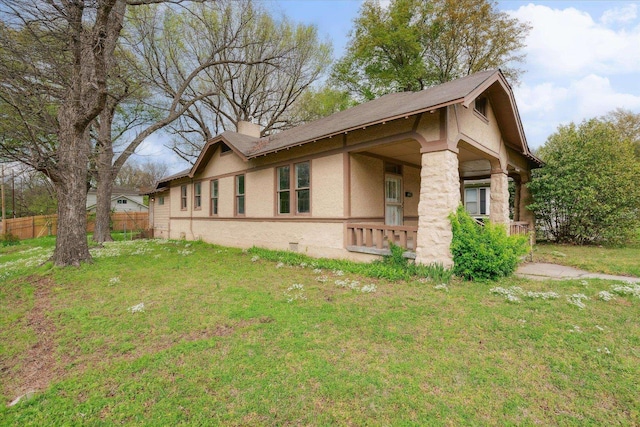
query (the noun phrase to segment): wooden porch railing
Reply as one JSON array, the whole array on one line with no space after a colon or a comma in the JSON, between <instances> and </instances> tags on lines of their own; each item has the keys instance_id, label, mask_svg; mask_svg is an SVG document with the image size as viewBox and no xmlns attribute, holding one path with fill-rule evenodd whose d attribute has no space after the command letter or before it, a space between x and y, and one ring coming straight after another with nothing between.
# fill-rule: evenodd
<instances>
[{"instance_id":1,"label":"wooden porch railing","mask_svg":"<svg viewBox=\"0 0 640 427\"><path fill-rule=\"evenodd\" d=\"M528 235L529 231L529 223L527 222L519 221L515 221L510 223L510 234L513 235Z\"/></svg>"},{"instance_id":2,"label":"wooden porch railing","mask_svg":"<svg viewBox=\"0 0 640 427\"><path fill-rule=\"evenodd\" d=\"M347 247L363 247L374 248L380 250L389 248L389 241L406 249L415 250L418 226L390 226L382 224L372 224L352 223L347 225Z\"/></svg>"}]
</instances>

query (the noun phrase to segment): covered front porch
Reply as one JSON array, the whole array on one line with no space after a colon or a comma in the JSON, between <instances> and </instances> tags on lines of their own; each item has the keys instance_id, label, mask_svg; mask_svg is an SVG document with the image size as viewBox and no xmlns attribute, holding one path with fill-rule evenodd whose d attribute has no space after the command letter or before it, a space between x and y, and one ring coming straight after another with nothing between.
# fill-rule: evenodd
<instances>
[{"instance_id":1,"label":"covered front porch","mask_svg":"<svg viewBox=\"0 0 640 427\"><path fill-rule=\"evenodd\" d=\"M503 160L499 153L494 153L462 138L453 146L444 147L421 143L419 140L409 138L352 151L347 156L350 189L348 204L351 215L345 226L345 247L348 251L378 255L389 254L390 242L406 249L405 256L426 263L443 261L424 254L440 244L450 245L451 233L448 215L461 203L466 206L466 198L471 197L472 191L464 191L469 184L483 179L486 185L475 202L478 207L481 201L485 205L475 216L481 222L485 219L506 225L510 234L526 234L533 229L533 217L526 208L528 191L523 184L528 182L529 172L525 164L520 166L509 159L508 153ZM508 187L511 181L515 187L515 195L510 204Z\"/></svg>"}]
</instances>

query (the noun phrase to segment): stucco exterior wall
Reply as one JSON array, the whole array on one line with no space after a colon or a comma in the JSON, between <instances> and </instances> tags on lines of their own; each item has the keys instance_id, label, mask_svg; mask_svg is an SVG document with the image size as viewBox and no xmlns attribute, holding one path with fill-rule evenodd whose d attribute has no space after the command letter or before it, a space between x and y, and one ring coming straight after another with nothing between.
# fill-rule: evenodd
<instances>
[{"instance_id":1,"label":"stucco exterior wall","mask_svg":"<svg viewBox=\"0 0 640 427\"><path fill-rule=\"evenodd\" d=\"M404 225L411 226L417 226L418 208L420 197L420 168L415 167L404 166L403 169L404 202L404 212L405 220ZM410 197L406 197L406 192L410 192L413 195Z\"/></svg>"},{"instance_id":2,"label":"stucco exterior wall","mask_svg":"<svg viewBox=\"0 0 640 427\"><path fill-rule=\"evenodd\" d=\"M343 246L344 232L344 225L340 222L330 223L303 221L290 221L274 220L270 221L207 219L173 219L171 226L171 238L176 239L184 238L188 240L199 239L231 247L248 248L256 246L280 250L292 250L316 257L343 258L361 261L369 261L376 258L369 255L348 252Z\"/></svg>"},{"instance_id":3,"label":"stucco exterior wall","mask_svg":"<svg viewBox=\"0 0 640 427\"><path fill-rule=\"evenodd\" d=\"M311 212L314 217L327 218L338 218L343 216L344 198L344 178L343 155L340 153L335 155L314 159L311 164Z\"/></svg>"},{"instance_id":4,"label":"stucco exterior wall","mask_svg":"<svg viewBox=\"0 0 640 427\"><path fill-rule=\"evenodd\" d=\"M357 218L377 218L381 221L384 221L384 168L382 160L359 154L352 154L350 165L351 174L351 216Z\"/></svg>"},{"instance_id":5,"label":"stucco exterior wall","mask_svg":"<svg viewBox=\"0 0 640 427\"><path fill-rule=\"evenodd\" d=\"M439 140L442 136L440 131L440 114L447 114L441 110L439 110L433 113L428 113L422 114L416 131L421 135L428 141L435 141Z\"/></svg>"},{"instance_id":6,"label":"stucco exterior wall","mask_svg":"<svg viewBox=\"0 0 640 427\"><path fill-rule=\"evenodd\" d=\"M245 190L246 216L251 217L270 217L274 216L275 208L275 169L269 168L247 173L245 180Z\"/></svg>"},{"instance_id":7,"label":"stucco exterior wall","mask_svg":"<svg viewBox=\"0 0 640 427\"><path fill-rule=\"evenodd\" d=\"M154 237L161 238L169 238L171 208L170 199L170 194L169 190L164 192L155 194L152 210L153 210L153 222L152 226L154 234ZM164 196L164 205L159 205L159 199Z\"/></svg>"},{"instance_id":8,"label":"stucco exterior wall","mask_svg":"<svg viewBox=\"0 0 640 427\"><path fill-rule=\"evenodd\" d=\"M450 121L449 130L449 135L454 136L461 133L471 138L496 153L504 152L501 148L501 134L494 114L490 103L487 103L486 122L478 113L474 111L473 105L468 108L457 106L453 107L457 123Z\"/></svg>"}]
</instances>

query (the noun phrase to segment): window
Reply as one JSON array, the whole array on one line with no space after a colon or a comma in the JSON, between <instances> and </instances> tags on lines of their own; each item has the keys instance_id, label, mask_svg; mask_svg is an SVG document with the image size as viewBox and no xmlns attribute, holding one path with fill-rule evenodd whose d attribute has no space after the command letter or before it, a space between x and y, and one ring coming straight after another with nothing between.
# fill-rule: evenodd
<instances>
[{"instance_id":1,"label":"window","mask_svg":"<svg viewBox=\"0 0 640 427\"><path fill-rule=\"evenodd\" d=\"M219 188L219 184L217 179L211 181L210 191L211 193L211 197L210 213L213 217L213 215L218 215L218 200Z\"/></svg>"},{"instance_id":2,"label":"window","mask_svg":"<svg viewBox=\"0 0 640 427\"><path fill-rule=\"evenodd\" d=\"M125 199L118 199L117 202L117 204L127 204L127 200Z\"/></svg>"},{"instance_id":3,"label":"window","mask_svg":"<svg viewBox=\"0 0 640 427\"><path fill-rule=\"evenodd\" d=\"M483 96L484 97L480 97L475 100L475 111L476 111L484 117L486 118L487 116L487 102L488 104L487 98Z\"/></svg>"},{"instance_id":4,"label":"window","mask_svg":"<svg viewBox=\"0 0 640 427\"><path fill-rule=\"evenodd\" d=\"M277 168L277 183L278 187L277 190L278 212L280 214L290 214L290 208L290 166L287 165Z\"/></svg>"},{"instance_id":5,"label":"window","mask_svg":"<svg viewBox=\"0 0 640 427\"><path fill-rule=\"evenodd\" d=\"M158 199L158 205L164 205L165 203L165 196L159 196Z\"/></svg>"},{"instance_id":6,"label":"window","mask_svg":"<svg viewBox=\"0 0 640 427\"><path fill-rule=\"evenodd\" d=\"M181 188L181 210L186 210L187 208L187 187L186 185L182 185Z\"/></svg>"},{"instance_id":7,"label":"window","mask_svg":"<svg viewBox=\"0 0 640 427\"><path fill-rule=\"evenodd\" d=\"M468 213L473 216L484 216L488 215L489 209L489 188L466 188L465 191L465 207Z\"/></svg>"},{"instance_id":8,"label":"window","mask_svg":"<svg viewBox=\"0 0 640 427\"><path fill-rule=\"evenodd\" d=\"M299 163L295 165L295 177L296 191L297 209L297 213L310 213L310 162L305 162L303 163Z\"/></svg>"},{"instance_id":9,"label":"window","mask_svg":"<svg viewBox=\"0 0 640 427\"><path fill-rule=\"evenodd\" d=\"M292 165L287 165L276 168L276 186L277 214L303 214L310 213L310 162L306 162L299 163Z\"/></svg>"},{"instance_id":10,"label":"window","mask_svg":"<svg viewBox=\"0 0 640 427\"><path fill-rule=\"evenodd\" d=\"M236 208L236 215L245 215L245 175L237 175L235 180Z\"/></svg>"},{"instance_id":11,"label":"window","mask_svg":"<svg viewBox=\"0 0 640 427\"><path fill-rule=\"evenodd\" d=\"M201 182L197 182L195 183L194 184L194 209L201 209L202 203L201 205L202 197L202 192L201 194L202 187Z\"/></svg>"}]
</instances>

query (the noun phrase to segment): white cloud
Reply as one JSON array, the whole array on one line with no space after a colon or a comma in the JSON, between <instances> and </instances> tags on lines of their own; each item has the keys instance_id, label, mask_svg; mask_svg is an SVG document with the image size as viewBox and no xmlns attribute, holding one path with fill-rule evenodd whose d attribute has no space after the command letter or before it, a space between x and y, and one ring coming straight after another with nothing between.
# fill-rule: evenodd
<instances>
[{"instance_id":1,"label":"white cloud","mask_svg":"<svg viewBox=\"0 0 640 427\"><path fill-rule=\"evenodd\" d=\"M617 92L612 86L609 78L591 74L572 83L569 89L569 93L576 98L576 108L573 114L575 120L599 116L617 108L623 108L633 110L640 110L640 95Z\"/></svg>"},{"instance_id":2,"label":"white cloud","mask_svg":"<svg viewBox=\"0 0 640 427\"><path fill-rule=\"evenodd\" d=\"M625 19L627 23L637 19L634 4L622 9L614 9L604 12L602 22L597 22L586 12L574 8L554 9L548 6L529 4L509 13L519 19L530 23L533 27L529 35L526 48L528 68L534 74L544 74L552 76L563 76L590 73L611 74L640 72L640 25L627 29L613 29L608 24Z\"/></svg>"},{"instance_id":3,"label":"white cloud","mask_svg":"<svg viewBox=\"0 0 640 427\"><path fill-rule=\"evenodd\" d=\"M616 8L605 11L600 18L601 22L605 25L611 25L619 23L622 24L626 24L634 21L637 17L637 6L634 4L630 4L620 8Z\"/></svg>"}]
</instances>

